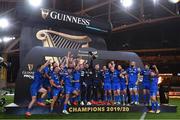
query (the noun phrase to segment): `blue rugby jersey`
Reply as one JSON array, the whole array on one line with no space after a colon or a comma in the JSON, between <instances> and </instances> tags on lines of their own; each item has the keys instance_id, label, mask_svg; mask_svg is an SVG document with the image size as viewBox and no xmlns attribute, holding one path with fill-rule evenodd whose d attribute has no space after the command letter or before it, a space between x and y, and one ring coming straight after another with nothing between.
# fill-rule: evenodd
<instances>
[{"instance_id":1,"label":"blue rugby jersey","mask_svg":"<svg viewBox=\"0 0 180 120\"><path fill-rule=\"evenodd\" d=\"M31 85L32 86L30 87L35 89L41 87L43 82L43 77L41 72L37 71L34 73L34 78Z\"/></svg>"},{"instance_id":2,"label":"blue rugby jersey","mask_svg":"<svg viewBox=\"0 0 180 120\"><path fill-rule=\"evenodd\" d=\"M118 83L116 84L120 83L119 72L120 71L116 70L111 74L111 77L112 83L116 83L114 84Z\"/></svg>"},{"instance_id":3,"label":"blue rugby jersey","mask_svg":"<svg viewBox=\"0 0 180 120\"><path fill-rule=\"evenodd\" d=\"M81 75L80 71L75 70L73 73L73 80L76 81L80 80ZM76 84L80 84L80 81L78 82L73 83L76 85Z\"/></svg>"},{"instance_id":4,"label":"blue rugby jersey","mask_svg":"<svg viewBox=\"0 0 180 120\"><path fill-rule=\"evenodd\" d=\"M120 83L125 84L126 83L126 79L124 74L123 77L120 77ZM125 72L126 71L123 70L119 71L119 74L121 74Z\"/></svg>"},{"instance_id":5,"label":"blue rugby jersey","mask_svg":"<svg viewBox=\"0 0 180 120\"><path fill-rule=\"evenodd\" d=\"M111 76L109 70L107 70L103 72L104 82L104 83L108 83L111 84Z\"/></svg>"},{"instance_id":6,"label":"blue rugby jersey","mask_svg":"<svg viewBox=\"0 0 180 120\"><path fill-rule=\"evenodd\" d=\"M52 72L50 68L47 66L43 69L43 74L45 74L45 73L49 75L50 77L52 73ZM50 84L49 81L50 80L46 77L45 76L43 83L46 84Z\"/></svg>"},{"instance_id":7,"label":"blue rugby jersey","mask_svg":"<svg viewBox=\"0 0 180 120\"><path fill-rule=\"evenodd\" d=\"M63 77L64 83L66 87L72 87L72 82L73 76L66 71L65 70Z\"/></svg>"},{"instance_id":8,"label":"blue rugby jersey","mask_svg":"<svg viewBox=\"0 0 180 120\"><path fill-rule=\"evenodd\" d=\"M145 70L147 69L141 71L142 76L143 74L143 79L142 83L145 84L150 84L150 76L151 70Z\"/></svg>"},{"instance_id":9,"label":"blue rugby jersey","mask_svg":"<svg viewBox=\"0 0 180 120\"><path fill-rule=\"evenodd\" d=\"M58 75L54 72L51 74L51 78L57 86L60 85L60 80Z\"/></svg>"},{"instance_id":10,"label":"blue rugby jersey","mask_svg":"<svg viewBox=\"0 0 180 120\"><path fill-rule=\"evenodd\" d=\"M128 75L129 84L130 83L136 83L138 78L138 73L139 73L137 69L138 68L135 68L129 67L126 71Z\"/></svg>"},{"instance_id":11,"label":"blue rugby jersey","mask_svg":"<svg viewBox=\"0 0 180 120\"><path fill-rule=\"evenodd\" d=\"M158 75L154 76L151 76L150 83L150 90L157 90L158 88Z\"/></svg>"}]
</instances>

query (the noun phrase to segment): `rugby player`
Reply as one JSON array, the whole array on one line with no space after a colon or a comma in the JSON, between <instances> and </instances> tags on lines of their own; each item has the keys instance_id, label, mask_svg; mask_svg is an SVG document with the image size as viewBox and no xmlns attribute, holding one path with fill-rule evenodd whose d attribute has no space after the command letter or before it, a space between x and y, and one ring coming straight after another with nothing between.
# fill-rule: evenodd
<instances>
[{"instance_id":1,"label":"rugby player","mask_svg":"<svg viewBox=\"0 0 180 120\"><path fill-rule=\"evenodd\" d=\"M56 102L58 97L62 91L62 83L61 76L59 76L59 70L60 70L58 66L57 65L54 69L53 67L53 73L51 74L51 78L50 82L52 86L53 102L52 100L51 105L50 112L53 112L53 108L55 103Z\"/></svg>"},{"instance_id":2,"label":"rugby player","mask_svg":"<svg viewBox=\"0 0 180 120\"><path fill-rule=\"evenodd\" d=\"M138 75L140 71L139 72L137 66L136 68L136 64L133 60L131 63L130 61L130 66L126 71L126 72L128 76L128 87L130 92L131 104L137 104L135 105L139 104L139 100L138 89Z\"/></svg>"},{"instance_id":3,"label":"rugby player","mask_svg":"<svg viewBox=\"0 0 180 120\"><path fill-rule=\"evenodd\" d=\"M70 98L70 95L74 94L72 95L75 95L71 97L74 98L78 96L78 92L73 88L72 80L73 82L72 70L73 69L68 67L66 72L64 74L63 79L65 87L65 98L64 107L62 113L66 114L70 114L69 113L67 110L68 105L67 107L67 105Z\"/></svg>"},{"instance_id":4,"label":"rugby player","mask_svg":"<svg viewBox=\"0 0 180 120\"><path fill-rule=\"evenodd\" d=\"M27 117L31 116L31 109L35 102L36 102L38 93L42 93L41 98L38 99L37 104L41 106L45 106L45 103L44 105L43 100L47 93L47 91L44 87L43 89L43 77L42 72L43 74L43 69L50 64L50 63L49 59L44 65L38 65L36 71L34 73L34 78L32 82L30 87L31 99L32 99L28 106L28 108L25 114Z\"/></svg>"},{"instance_id":5,"label":"rugby player","mask_svg":"<svg viewBox=\"0 0 180 120\"><path fill-rule=\"evenodd\" d=\"M103 91L102 80L103 82L102 72L101 72L99 64L97 64L96 63L95 68L93 71L93 85L94 83L93 87L94 85L93 94L93 99L92 103L93 101L96 105L96 101L98 103L99 100L98 93L100 94L100 99L102 103L104 95Z\"/></svg>"},{"instance_id":6,"label":"rugby player","mask_svg":"<svg viewBox=\"0 0 180 120\"><path fill-rule=\"evenodd\" d=\"M80 101L80 79L81 75L79 65L77 65L76 64L75 69L73 72L73 82L72 80L74 89L75 90L78 92L78 96L77 96L75 101L73 103L74 105L78 105L78 104Z\"/></svg>"},{"instance_id":7,"label":"rugby player","mask_svg":"<svg viewBox=\"0 0 180 120\"><path fill-rule=\"evenodd\" d=\"M128 85L126 76L125 72L126 73L120 64L119 66L118 64L118 68L120 76L120 90L121 94L120 92L120 98L123 105L125 105L127 102L127 85Z\"/></svg>"},{"instance_id":8,"label":"rugby player","mask_svg":"<svg viewBox=\"0 0 180 120\"><path fill-rule=\"evenodd\" d=\"M151 105L151 110L148 112L155 113L160 113L159 106L157 98L158 88L158 76L159 72L156 66L157 65L153 65L151 69L150 78L151 76L150 87L150 91Z\"/></svg>"},{"instance_id":9,"label":"rugby player","mask_svg":"<svg viewBox=\"0 0 180 120\"><path fill-rule=\"evenodd\" d=\"M114 104L116 105L120 105L120 82L119 71L114 68L116 67L112 66L110 69L111 73L112 88L114 95Z\"/></svg>"},{"instance_id":10,"label":"rugby player","mask_svg":"<svg viewBox=\"0 0 180 120\"><path fill-rule=\"evenodd\" d=\"M112 99L111 95L112 97L111 90L111 81L110 72L105 65L104 67L103 65L103 78L104 76L103 85L105 93L104 94L104 99L107 105L109 105Z\"/></svg>"},{"instance_id":11,"label":"rugby player","mask_svg":"<svg viewBox=\"0 0 180 120\"><path fill-rule=\"evenodd\" d=\"M145 67L145 69L141 71L141 75L143 75L143 79L142 83L143 91L144 105L147 106L149 105L150 99L150 91L149 93L150 85L150 72L151 74L150 66L146 64Z\"/></svg>"}]
</instances>

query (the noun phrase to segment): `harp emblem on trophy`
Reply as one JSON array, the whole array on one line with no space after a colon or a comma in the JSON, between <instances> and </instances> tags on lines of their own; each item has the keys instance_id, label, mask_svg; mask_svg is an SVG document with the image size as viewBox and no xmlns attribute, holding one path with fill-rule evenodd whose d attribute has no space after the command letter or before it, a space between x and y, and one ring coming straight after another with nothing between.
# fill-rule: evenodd
<instances>
[{"instance_id":1,"label":"harp emblem on trophy","mask_svg":"<svg viewBox=\"0 0 180 120\"><path fill-rule=\"evenodd\" d=\"M39 30L36 34L37 39L41 40L43 44L43 47L48 47L61 48L78 49L83 48L87 48L89 47L89 43L92 41L90 37L85 35L72 35L64 33L51 30L47 30L45 29L43 30ZM65 59L62 60L61 58L49 56L45 56L46 61L48 59L52 59L52 60L57 62L58 64L60 60L61 61L63 62Z\"/></svg>"}]
</instances>

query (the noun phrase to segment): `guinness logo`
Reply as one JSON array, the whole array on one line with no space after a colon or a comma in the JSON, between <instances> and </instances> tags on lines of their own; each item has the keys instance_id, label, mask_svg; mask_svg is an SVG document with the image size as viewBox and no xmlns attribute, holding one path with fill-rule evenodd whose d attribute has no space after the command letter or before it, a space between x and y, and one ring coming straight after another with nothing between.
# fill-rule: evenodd
<instances>
[{"instance_id":1,"label":"guinness logo","mask_svg":"<svg viewBox=\"0 0 180 120\"><path fill-rule=\"evenodd\" d=\"M46 20L47 18L48 17L54 20L56 20L66 22L74 23L82 25L89 26L90 24L90 22L91 20L85 18L77 17L79 16L74 16L62 13L56 12L58 11L53 11L49 9L47 9L41 8L41 14L42 18Z\"/></svg>"},{"instance_id":2,"label":"guinness logo","mask_svg":"<svg viewBox=\"0 0 180 120\"><path fill-rule=\"evenodd\" d=\"M28 70L31 71L32 71L33 67L33 64L28 64Z\"/></svg>"},{"instance_id":3,"label":"guinness logo","mask_svg":"<svg viewBox=\"0 0 180 120\"><path fill-rule=\"evenodd\" d=\"M48 9L41 8L41 14L43 19L46 19L49 14L50 10Z\"/></svg>"}]
</instances>

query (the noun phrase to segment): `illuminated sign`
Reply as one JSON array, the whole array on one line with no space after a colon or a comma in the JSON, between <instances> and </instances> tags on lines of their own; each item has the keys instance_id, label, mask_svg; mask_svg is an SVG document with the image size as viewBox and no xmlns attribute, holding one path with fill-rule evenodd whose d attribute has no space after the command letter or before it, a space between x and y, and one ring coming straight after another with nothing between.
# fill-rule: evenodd
<instances>
[{"instance_id":1,"label":"illuminated sign","mask_svg":"<svg viewBox=\"0 0 180 120\"><path fill-rule=\"evenodd\" d=\"M130 110L129 106L83 106L79 107L69 107L68 110L70 113L83 112L129 112Z\"/></svg>"},{"instance_id":2,"label":"illuminated sign","mask_svg":"<svg viewBox=\"0 0 180 120\"><path fill-rule=\"evenodd\" d=\"M88 19L83 18L79 17L66 14L60 13L56 11L52 11L48 9L43 9L42 7L41 12L41 14L42 18L46 20L49 16L51 19L67 22L74 23L76 23L77 24L89 26L90 24L90 20Z\"/></svg>"}]
</instances>

